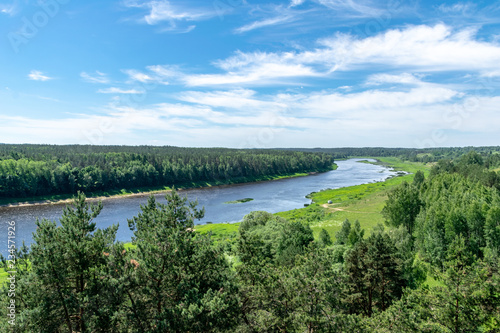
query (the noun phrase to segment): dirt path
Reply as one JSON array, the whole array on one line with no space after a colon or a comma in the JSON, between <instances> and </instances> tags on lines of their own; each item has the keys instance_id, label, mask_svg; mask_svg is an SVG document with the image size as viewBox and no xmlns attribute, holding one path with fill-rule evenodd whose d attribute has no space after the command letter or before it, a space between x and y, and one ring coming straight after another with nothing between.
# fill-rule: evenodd
<instances>
[{"instance_id":1,"label":"dirt path","mask_svg":"<svg viewBox=\"0 0 500 333\"><path fill-rule=\"evenodd\" d=\"M335 211L342 211L350 213L368 214L375 214L378 212L365 212L357 211L347 210L341 207L333 207L330 205L336 205L334 204L322 204L321 206L331 211L337 212Z\"/></svg>"},{"instance_id":2,"label":"dirt path","mask_svg":"<svg viewBox=\"0 0 500 333\"><path fill-rule=\"evenodd\" d=\"M334 211L346 211L343 208L339 207L333 207L328 204L322 204L321 206L327 209Z\"/></svg>"}]
</instances>

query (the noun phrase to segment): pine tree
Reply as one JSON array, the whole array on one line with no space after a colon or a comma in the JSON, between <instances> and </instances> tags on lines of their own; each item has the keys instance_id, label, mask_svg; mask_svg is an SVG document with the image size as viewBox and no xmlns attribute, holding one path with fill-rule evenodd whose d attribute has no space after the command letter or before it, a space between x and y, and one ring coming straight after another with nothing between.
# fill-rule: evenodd
<instances>
[{"instance_id":1,"label":"pine tree","mask_svg":"<svg viewBox=\"0 0 500 333\"><path fill-rule=\"evenodd\" d=\"M129 254L134 268L128 271L132 273L128 290L132 314L130 324L136 331L159 332L209 332L219 329L231 327L237 320L238 307L235 288L229 268L222 253L211 245L210 236L198 235L194 230L194 219L202 217L204 212L196 208L197 202L187 202L187 198L181 198L175 190L165 196L167 203L158 203L152 195L146 205L141 207L141 212L128 223L134 234L133 242L138 248Z\"/></svg>"},{"instance_id":2,"label":"pine tree","mask_svg":"<svg viewBox=\"0 0 500 333\"><path fill-rule=\"evenodd\" d=\"M37 221L38 228L34 235L29 258L32 265L32 270L26 279L19 283L31 285L29 295L24 294L26 308L21 317L26 319L20 323L29 331L54 332L110 332L114 331L109 327L113 313L117 306L106 297L108 288L102 274L107 264L105 253L109 252L115 239L117 226L113 226L103 230L96 229L96 224L93 220L97 217L102 208L102 204L89 205L84 194L80 192L73 202L73 206L65 208L60 220L61 226L47 220Z\"/></svg>"}]
</instances>

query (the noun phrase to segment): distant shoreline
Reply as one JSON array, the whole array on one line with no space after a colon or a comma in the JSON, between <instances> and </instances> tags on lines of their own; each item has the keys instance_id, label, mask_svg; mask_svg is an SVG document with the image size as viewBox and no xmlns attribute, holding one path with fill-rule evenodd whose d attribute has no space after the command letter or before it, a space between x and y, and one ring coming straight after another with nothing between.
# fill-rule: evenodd
<instances>
[{"instance_id":1,"label":"distant shoreline","mask_svg":"<svg viewBox=\"0 0 500 333\"><path fill-rule=\"evenodd\" d=\"M180 187L176 189L180 192L185 190L198 189L202 189L222 187L226 187L244 184L258 183L283 179L302 177L330 171L336 170L336 164L335 167L330 170L318 172L299 173L286 176L280 176L272 177L269 179L259 180L244 182L239 182L223 184L198 186L186 187ZM69 204L73 201L73 194L71 197L58 199L34 200L24 201L2 204L0 204L0 208L26 207L39 206ZM159 190L144 191L135 193L129 193L106 195L89 196L85 201L91 202L102 201L110 199L124 198L145 196L153 194L165 194L171 192L173 189L163 189Z\"/></svg>"}]
</instances>

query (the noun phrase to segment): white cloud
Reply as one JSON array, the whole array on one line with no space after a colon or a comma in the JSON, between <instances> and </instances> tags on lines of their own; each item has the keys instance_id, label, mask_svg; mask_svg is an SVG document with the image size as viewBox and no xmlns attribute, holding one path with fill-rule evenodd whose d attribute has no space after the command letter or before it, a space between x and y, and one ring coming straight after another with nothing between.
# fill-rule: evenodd
<instances>
[{"instance_id":1,"label":"white cloud","mask_svg":"<svg viewBox=\"0 0 500 333\"><path fill-rule=\"evenodd\" d=\"M175 81L184 76L185 75L176 66L162 65L156 65L152 66L147 66L146 71L142 71L133 69L125 69L121 71L128 76L128 81L125 83L129 83L139 82L145 84L159 84L166 85L170 84L170 81Z\"/></svg>"},{"instance_id":2,"label":"white cloud","mask_svg":"<svg viewBox=\"0 0 500 333\"><path fill-rule=\"evenodd\" d=\"M18 140L25 142L38 142L38 137L47 137L54 143L132 144L148 144L155 140L156 144L169 144L201 146L262 147L293 146L317 146L319 141L324 146L370 145L387 146L418 146L436 129L450 131L438 145L452 145L460 141L464 133L477 132L474 141L467 144L491 144L496 130L500 125L500 117L497 112L500 96L463 96L457 91L445 86L421 82L386 90L377 88L360 92L330 91L262 95L253 90L245 89L210 91L190 91L175 95L180 103L164 103L134 108L118 105L110 105L101 111L101 115L83 116L52 120L33 119L0 115L0 141L7 142ZM407 74L398 75L381 74L372 78L374 82L417 82L418 76Z\"/></svg>"},{"instance_id":3,"label":"white cloud","mask_svg":"<svg viewBox=\"0 0 500 333\"><path fill-rule=\"evenodd\" d=\"M106 94L142 94L144 91L133 89L127 89L129 90L122 89L115 87L111 87L109 88L104 89L100 89L96 92Z\"/></svg>"},{"instance_id":4,"label":"white cloud","mask_svg":"<svg viewBox=\"0 0 500 333\"><path fill-rule=\"evenodd\" d=\"M13 16L18 13L19 9L18 2L18 0L14 1L9 1L12 3L4 3L0 4L0 13L11 16Z\"/></svg>"},{"instance_id":5,"label":"white cloud","mask_svg":"<svg viewBox=\"0 0 500 333\"><path fill-rule=\"evenodd\" d=\"M385 83L408 84L424 84L419 77L413 74L408 73L404 73L396 75L384 73L382 74L375 74L368 77L367 82L368 85L379 85Z\"/></svg>"},{"instance_id":6,"label":"white cloud","mask_svg":"<svg viewBox=\"0 0 500 333\"><path fill-rule=\"evenodd\" d=\"M317 60L333 60L337 69L347 70L356 65L366 65L381 64L392 67L413 68L426 71L444 71L453 70L460 71L481 70L495 68L500 61L500 44L475 40L475 30L471 29L456 31L442 23L432 27L428 26L412 26L399 30L390 30L376 36L363 39L355 39L351 36L341 35L334 38L322 40L325 48L312 54Z\"/></svg>"},{"instance_id":7,"label":"white cloud","mask_svg":"<svg viewBox=\"0 0 500 333\"><path fill-rule=\"evenodd\" d=\"M455 30L443 24L433 26L421 25L389 30L372 37L356 38L350 35L341 34L318 41L318 47L311 50L273 53L257 52L246 53L238 52L233 56L213 63L226 73L218 74L185 75L184 80L188 86L212 86L234 84L267 85L271 83L292 84L296 82L290 78L319 77L329 77L336 71L348 71L354 69L369 69L376 65L388 68L396 68L406 71L430 72L447 71L461 71L485 73L496 73L500 60L500 47L498 43L478 40L474 29Z\"/></svg>"},{"instance_id":8,"label":"white cloud","mask_svg":"<svg viewBox=\"0 0 500 333\"><path fill-rule=\"evenodd\" d=\"M158 30L161 32L168 32L180 34L184 34L188 33L192 31L196 28L196 25L190 25L186 27L178 27L175 25L170 25L172 26L168 27Z\"/></svg>"},{"instance_id":9,"label":"white cloud","mask_svg":"<svg viewBox=\"0 0 500 333\"><path fill-rule=\"evenodd\" d=\"M43 74L45 73L42 72L37 70L33 70L28 74L28 78L31 80L38 81L47 81L52 79L54 79L50 77Z\"/></svg>"},{"instance_id":10,"label":"white cloud","mask_svg":"<svg viewBox=\"0 0 500 333\"><path fill-rule=\"evenodd\" d=\"M149 75L136 70L128 69L127 70L123 70L123 72L129 76L130 80L145 83L149 82L154 81L154 78Z\"/></svg>"},{"instance_id":11,"label":"white cloud","mask_svg":"<svg viewBox=\"0 0 500 333\"><path fill-rule=\"evenodd\" d=\"M300 6L301 5L307 1L305 0L291 0L290 3L290 7Z\"/></svg>"},{"instance_id":12,"label":"white cloud","mask_svg":"<svg viewBox=\"0 0 500 333\"><path fill-rule=\"evenodd\" d=\"M230 57L212 62L214 66L220 70L210 73L185 73L178 66L160 65L146 67L147 71L125 70L132 81L184 84L189 87L254 86L284 85L308 85L310 78L333 78L338 71L363 70L370 70L376 67L378 71L398 71L405 74L373 74L366 82L369 86L386 83L401 84L418 84L421 79L431 72L459 71L489 77L498 76L498 63L500 63L500 44L477 39L475 29L454 30L445 24L438 24L434 26L421 25L389 30L371 37L359 38L350 35L340 34L319 40L316 47L298 51L280 52L244 52L238 51ZM419 74L407 74L413 72Z\"/></svg>"},{"instance_id":13,"label":"white cloud","mask_svg":"<svg viewBox=\"0 0 500 333\"><path fill-rule=\"evenodd\" d=\"M286 108L286 104L273 101L274 100L263 100L256 97L257 92L249 89L237 89L239 90L223 91L200 92L198 91L189 91L176 95L177 99L186 102L204 105L212 107L221 108L219 107L234 109L244 112L252 111L277 110Z\"/></svg>"},{"instance_id":14,"label":"white cloud","mask_svg":"<svg viewBox=\"0 0 500 333\"><path fill-rule=\"evenodd\" d=\"M148 13L142 17L141 21L151 25L158 25L166 23L167 25L162 27L159 31L162 32L183 33L187 33L193 30L196 26L191 24L186 27L177 25L181 22L187 22L200 21L214 17L216 14L214 10L205 8L196 9L190 8L186 9L180 7L178 1L175 5L170 1L165 0L143 1L129 0L124 2L125 7L147 9Z\"/></svg>"},{"instance_id":15,"label":"white cloud","mask_svg":"<svg viewBox=\"0 0 500 333\"><path fill-rule=\"evenodd\" d=\"M145 19L148 24L156 24L163 21L170 21L181 20L194 21L202 19L210 16L208 13L183 10L179 10L172 6L169 1L151 1L148 5L151 9L149 14L145 16Z\"/></svg>"},{"instance_id":16,"label":"white cloud","mask_svg":"<svg viewBox=\"0 0 500 333\"><path fill-rule=\"evenodd\" d=\"M234 30L237 33L242 33L261 28L291 21L293 18L293 16L287 15L282 15L284 16L279 16L259 21L256 21L238 28Z\"/></svg>"},{"instance_id":17,"label":"white cloud","mask_svg":"<svg viewBox=\"0 0 500 333\"><path fill-rule=\"evenodd\" d=\"M447 88L429 84L413 88L409 90L388 91L380 90L369 90L357 93L314 93L310 95L302 96L293 96L296 100L295 107L304 111L313 110L315 115L325 117L333 116L336 114L343 114L349 117L357 113L368 111L372 113L381 111L394 113L405 112L404 109L410 107L419 107L447 102L451 101L454 97L458 95L458 92Z\"/></svg>"},{"instance_id":18,"label":"white cloud","mask_svg":"<svg viewBox=\"0 0 500 333\"><path fill-rule=\"evenodd\" d=\"M487 71L483 71L481 74L481 76L486 77L490 77L488 78L495 77L499 77L500 75L500 70L489 70Z\"/></svg>"},{"instance_id":19,"label":"white cloud","mask_svg":"<svg viewBox=\"0 0 500 333\"><path fill-rule=\"evenodd\" d=\"M302 77L314 77L319 75L309 68L300 64L284 64L269 62L268 63L258 64L244 68L237 72L230 72L226 74L213 74L191 75L186 75L183 79L187 86L206 86L229 85L263 85L280 84L284 85L295 84L295 79Z\"/></svg>"},{"instance_id":20,"label":"white cloud","mask_svg":"<svg viewBox=\"0 0 500 333\"><path fill-rule=\"evenodd\" d=\"M110 82L110 81L106 74L98 71L95 71L97 72L93 75L89 74L85 72L80 73L80 75L86 82L93 83L106 84Z\"/></svg>"},{"instance_id":21,"label":"white cloud","mask_svg":"<svg viewBox=\"0 0 500 333\"><path fill-rule=\"evenodd\" d=\"M362 0L355 1L351 0L315 0L320 4L331 9L342 13L342 15L348 15L351 13L358 17L372 17L379 16L382 12L380 9L373 5L372 5L370 1Z\"/></svg>"},{"instance_id":22,"label":"white cloud","mask_svg":"<svg viewBox=\"0 0 500 333\"><path fill-rule=\"evenodd\" d=\"M449 5L441 4L438 8L441 12L446 13L457 13L464 14L474 9L475 5L472 3L467 2L469 3L456 3L452 5Z\"/></svg>"},{"instance_id":23,"label":"white cloud","mask_svg":"<svg viewBox=\"0 0 500 333\"><path fill-rule=\"evenodd\" d=\"M177 66L163 65L156 65L152 66L148 66L147 69L152 72L157 76L163 79L170 79L179 77L184 75L181 71Z\"/></svg>"}]
</instances>

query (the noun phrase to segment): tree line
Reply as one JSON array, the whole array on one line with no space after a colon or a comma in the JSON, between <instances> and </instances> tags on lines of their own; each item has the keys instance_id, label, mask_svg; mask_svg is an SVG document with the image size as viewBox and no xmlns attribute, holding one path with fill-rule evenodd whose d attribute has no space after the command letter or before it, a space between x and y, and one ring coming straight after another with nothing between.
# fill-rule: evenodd
<instances>
[{"instance_id":1,"label":"tree line","mask_svg":"<svg viewBox=\"0 0 500 333\"><path fill-rule=\"evenodd\" d=\"M474 152L482 156L484 160L485 165L493 167L500 166L500 146L486 146L484 147L447 147L425 148L396 148L374 147L352 148L287 148L282 150L325 153L332 155L336 159L343 159L355 157L397 157L405 161L428 163L445 159L450 160L457 159L469 153Z\"/></svg>"},{"instance_id":2,"label":"tree line","mask_svg":"<svg viewBox=\"0 0 500 333\"><path fill-rule=\"evenodd\" d=\"M284 175L300 172L323 171L330 169L333 163L332 156L320 153L289 152L270 150L245 150L214 148L188 148L141 146L136 147L126 146L83 146L73 145L67 146L45 145L0 145L0 198L18 198L57 194L74 194L78 191L90 192L118 189L131 189L140 187L169 186L197 182L233 182L243 178L251 179L265 176Z\"/></svg>"}]
</instances>

